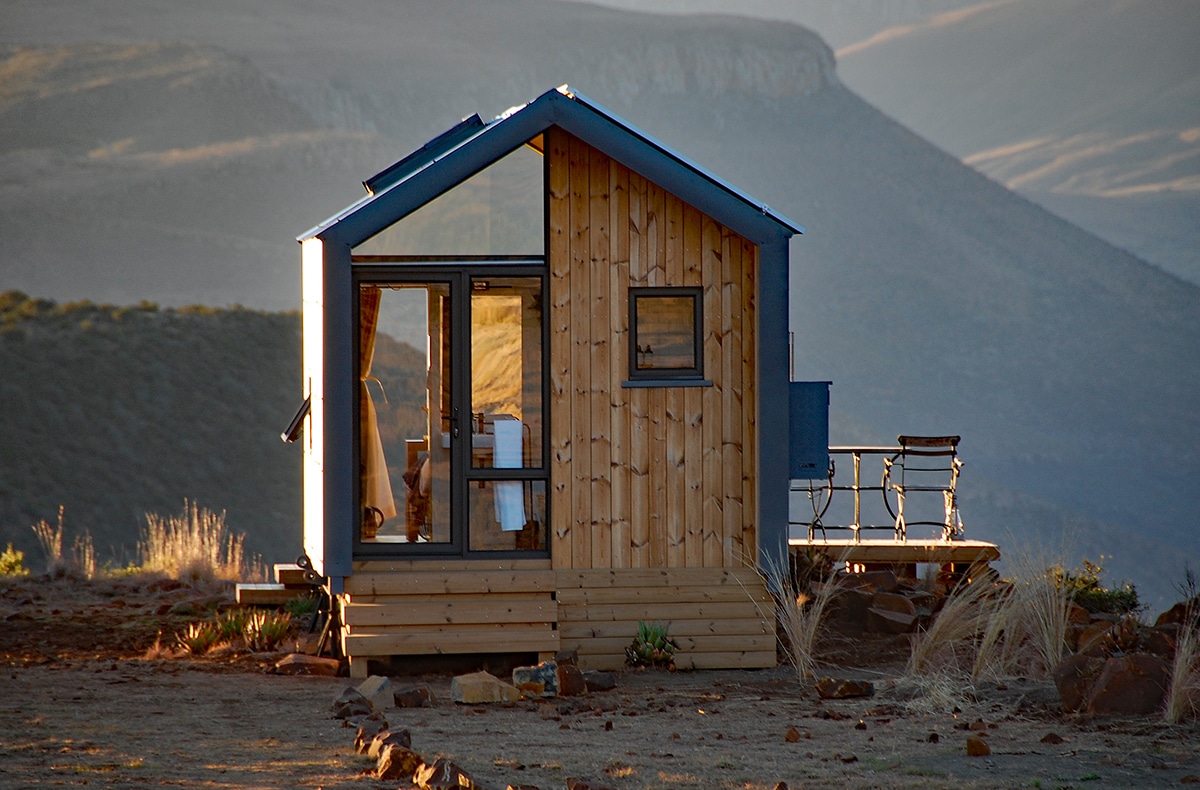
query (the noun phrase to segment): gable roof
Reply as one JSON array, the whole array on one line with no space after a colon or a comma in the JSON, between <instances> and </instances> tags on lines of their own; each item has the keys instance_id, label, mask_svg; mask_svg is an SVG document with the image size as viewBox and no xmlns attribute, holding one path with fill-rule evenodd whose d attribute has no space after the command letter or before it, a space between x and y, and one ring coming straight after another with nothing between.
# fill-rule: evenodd
<instances>
[{"instance_id":1,"label":"gable roof","mask_svg":"<svg viewBox=\"0 0 1200 790\"><path fill-rule=\"evenodd\" d=\"M552 126L559 126L755 243L778 242L804 232L803 228L565 85L545 93L528 104L507 111L487 124L474 114L394 164L363 182L369 195L299 237L300 241L314 237L356 246L498 160Z\"/></svg>"}]
</instances>

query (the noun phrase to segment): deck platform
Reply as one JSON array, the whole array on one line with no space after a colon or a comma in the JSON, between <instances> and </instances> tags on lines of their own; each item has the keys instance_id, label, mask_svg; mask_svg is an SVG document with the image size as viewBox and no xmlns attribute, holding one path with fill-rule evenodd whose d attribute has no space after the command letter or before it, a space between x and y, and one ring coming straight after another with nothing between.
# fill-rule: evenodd
<instances>
[{"instance_id":1,"label":"deck platform","mask_svg":"<svg viewBox=\"0 0 1200 790\"><path fill-rule=\"evenodd\" d=\"M870 570L886 567L899 568L914 576L918 564L965 566L969 568L982 568L1001 557L998 546L989 542L974 540L962 540L946 541L939 539L898 541L892 538L882 539L860 539L793 538L789 540L789 551L794 555L803 552L816 551L836 563L844 563Z\"/></svg>"}]
</instances>

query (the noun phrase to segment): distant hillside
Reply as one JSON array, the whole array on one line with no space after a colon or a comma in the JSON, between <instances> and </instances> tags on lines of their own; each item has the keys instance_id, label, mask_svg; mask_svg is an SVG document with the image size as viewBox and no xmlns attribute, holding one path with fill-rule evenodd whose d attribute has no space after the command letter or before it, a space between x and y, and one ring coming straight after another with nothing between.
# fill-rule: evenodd
<instances>
[{"instance_id":1,"label":"distant hillside","mask_svg":"<svg viewBox=\"0 0 1200 790\"><path fill-rule=\"evenodd\" d=\"M131 560L146 511L167 515L181 513L185 497L214 511L226 510L230 529L247 533L246 548L280 560L297 551L299 449L282 444L278 436L298 406L299 322L297 314L272 314L240 309L160 309L148 302L136 307L101 306L86 302L59 304L7 291L0 298L0 450L0 543L36 549L31 525L42 518L53 523L62 504L68 541L88 530L102 559Z\"/></svg>"}]
</instances>

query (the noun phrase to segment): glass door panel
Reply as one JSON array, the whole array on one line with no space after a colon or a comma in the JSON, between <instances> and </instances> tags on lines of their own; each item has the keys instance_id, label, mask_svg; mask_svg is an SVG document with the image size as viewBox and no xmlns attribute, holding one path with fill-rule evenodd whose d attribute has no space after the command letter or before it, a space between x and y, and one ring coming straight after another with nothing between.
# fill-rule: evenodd
<instances>
[{"instance_id":1,"label":"glass door panel","mask_svg":"<svg viewBox=\"0 0 1200 790\"><path fill-rule=\"evenodd\" d=\"M451 497L452 362L451 347L453 335L450 283L363 284L360 288L360 454L362 517L359 539L365 544L447 544L452 542Z\"/></svg>"}]
</instances>

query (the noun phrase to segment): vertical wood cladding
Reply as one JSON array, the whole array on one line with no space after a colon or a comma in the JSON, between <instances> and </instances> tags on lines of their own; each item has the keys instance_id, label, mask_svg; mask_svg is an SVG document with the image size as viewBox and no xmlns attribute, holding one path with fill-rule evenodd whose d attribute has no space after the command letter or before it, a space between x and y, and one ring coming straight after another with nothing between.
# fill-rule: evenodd
<instances>
[{"instance_id":1,"label":"vertical wood cladding","mask_svg":"<svg viewBox=\"0 0 1200 790\"><path fill-rule=\"evenodd\" d=\"M755 560L755 311L756 246L636 173L558 128L547 131L551 351L552 555L554 568L738 567ZM622 388L628 376L628 289L632 286L686 286L703 288L703 370L712 387Z\"/></svg>"}]
</instances>

